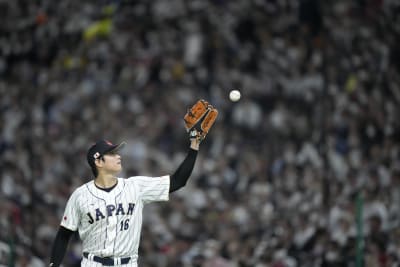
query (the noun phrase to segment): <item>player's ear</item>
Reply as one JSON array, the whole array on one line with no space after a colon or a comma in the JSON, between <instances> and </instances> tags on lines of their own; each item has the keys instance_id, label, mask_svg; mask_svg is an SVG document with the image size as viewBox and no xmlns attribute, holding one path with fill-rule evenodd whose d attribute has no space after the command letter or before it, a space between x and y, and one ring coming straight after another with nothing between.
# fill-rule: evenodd
<instances>
[{"instance_id":1,"label":"player's ear","mask_svg":"<svg viewBox=\"0 0 400 267\"><path fill-rule=\"evenodd\" d=\"M96 166L101 167L103 163L104 161L105 163L105 161L103 156L100 157L95 160L95 162Z\"/></svg>"}]
</instances>

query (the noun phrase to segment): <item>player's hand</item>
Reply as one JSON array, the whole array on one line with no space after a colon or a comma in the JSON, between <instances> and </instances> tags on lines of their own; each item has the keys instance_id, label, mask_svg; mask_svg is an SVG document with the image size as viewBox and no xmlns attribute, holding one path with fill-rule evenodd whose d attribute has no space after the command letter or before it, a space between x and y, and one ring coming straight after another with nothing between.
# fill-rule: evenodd
<instances>
[{"instance_id":1,"label":"player's hand","mask_svg":"<svg viewBox=\"0 0 400 267\"><path fill-rule=\"evenodd\" d=\"M196 129L193 129L190 133L190 148L191 148L198 151L199 150L199 146L202 140L199 136Z\"/></svg>"}]
</instances>

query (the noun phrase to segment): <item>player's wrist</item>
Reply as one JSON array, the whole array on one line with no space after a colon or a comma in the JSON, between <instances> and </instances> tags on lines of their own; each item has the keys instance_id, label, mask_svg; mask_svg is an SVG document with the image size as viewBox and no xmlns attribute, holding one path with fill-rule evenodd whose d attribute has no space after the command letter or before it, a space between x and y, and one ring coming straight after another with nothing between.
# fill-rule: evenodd
<instances>
[{"instance_id":1,"label":"player's wrist","mask_svg":"<svg viewBox=\"0 0 400 267\"><path fill-rule=\"evenodd\" d=\"M198 151L199 149L200 142L199 141L195 139L191 139L191 141L190 148L194 150Z\"/></svg>"}]
</instances>

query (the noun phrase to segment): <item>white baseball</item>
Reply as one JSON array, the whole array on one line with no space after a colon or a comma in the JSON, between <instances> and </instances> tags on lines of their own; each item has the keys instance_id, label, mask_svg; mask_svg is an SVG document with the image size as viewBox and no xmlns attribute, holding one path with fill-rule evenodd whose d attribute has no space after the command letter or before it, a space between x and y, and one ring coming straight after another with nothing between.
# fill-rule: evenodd
<instances>
[{"instance_id":1,"label":"white baseball","mask_svg":"<svg viewBox=\"0 0 400 267\"><path fill-rule=\"evenodd\" d=\"M231 90L229 94L229 97L231 101L236 102L239 100L240 100L241 96L241 94L239 90Z\"/></svg>"}]
</instances>

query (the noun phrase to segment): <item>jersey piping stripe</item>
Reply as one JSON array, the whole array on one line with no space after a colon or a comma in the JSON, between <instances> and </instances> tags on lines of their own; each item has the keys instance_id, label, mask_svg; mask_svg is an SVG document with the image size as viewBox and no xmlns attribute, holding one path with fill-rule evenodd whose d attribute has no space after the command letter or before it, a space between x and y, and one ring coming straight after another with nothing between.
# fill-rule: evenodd
<instances>
[{"instance_id":1,"label":"jersey piping stripe","mask_svg":"<svg viewBox=\"0 0 400 267\"><path fill-rule=\"evenodd\" d=\"M125 188L125 181L123 181L123 186L119 193L116 195L114 201L115 199L115 204L117 207L117 198L120 197ZM115 254L115 247L118 236L118 227L115 227L115 233L116 235L114 241L113 250L113 254ZM117 218L117 225L119 225L119 222Z\"/></svg>"},{"instance_id":2,"label":"jersey piping stripe","mask_svg":"<svg viewBox=\"0 0 400 267\"><path fill-rule=\"evenodd\" d=\"M107 204L106 200L97 196L92 192L91 191L89 187L89 185L87 185L87 189L92 196L98 199L103 201L105 206L107 205ZM107 227L104 228L106 228L105 231L105 237L103 249L107 248L106 247L106 245L108 234L107 230L108 231ZM107 224L108 222L108 216L107 218Z\"/></svg>"}]
</instances>

